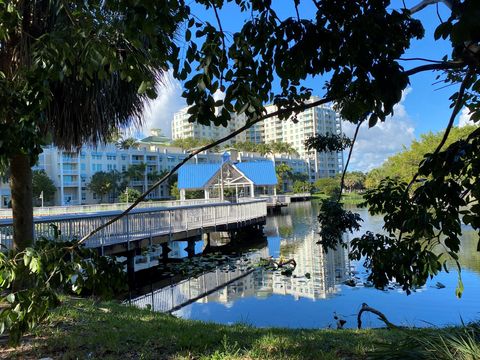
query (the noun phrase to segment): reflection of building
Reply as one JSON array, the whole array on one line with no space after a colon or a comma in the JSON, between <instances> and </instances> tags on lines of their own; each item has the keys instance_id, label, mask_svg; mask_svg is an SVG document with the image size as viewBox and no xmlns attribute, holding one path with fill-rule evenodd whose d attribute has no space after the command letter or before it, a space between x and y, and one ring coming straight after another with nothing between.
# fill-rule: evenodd
<instances>
[{"instance_id":1,"label":"reflection of building","mask_svg":"<svg viewBox=\"0 0 480 360\"><path fill-rule=\"evenodd\" d=\"M293 272L292 276L283 276L280 271L268 271L259 269L247 275L241 276L247 272L247 266L238 264L236 269L227 272L219 269L181 282L173 286L158 290L151 294L135 299L133 303L142 307L150 303L155 311L167 311L192 299L200 298L196 302L216 302L228 304L236 299L251 296L262 298L272 295L290 295L296 298L323 299L337 291L337 286L346 278L348 266L345 249L341 248L335 251L324 252L320 245L316 245L315 234L311 233L310 235L298 240L281 240L281 252L284 259L294 258L297 263L297 267ZM265 258L269 256L267 247L248 255L250 263L255 263L261 258ZM210 295L202 296L212 291Z\"/></svg>"},{"instance_id":2,"label":"reflection of building","mask_svg":"<svg viewBox=\"0 0 480 360\"><path fill-rule=\"evenodd\" d=\"M276 294L291 295L297 298L303 297L313 299L317 299L326 298L328 295L336 292L336 285L345 280L347 267L345 251L340 250L332 251L325 253L320 245L316 244L314 233L304 239L297 241L282 241L281 247L288 246L288 250L282 253L282 257L288 259L292 258L297 262L297 266L290 278L282 275L278 272L273 273L272 292ZM306 276L306 274L310 274L310 279Z\"/></svg>"}]
</instances>

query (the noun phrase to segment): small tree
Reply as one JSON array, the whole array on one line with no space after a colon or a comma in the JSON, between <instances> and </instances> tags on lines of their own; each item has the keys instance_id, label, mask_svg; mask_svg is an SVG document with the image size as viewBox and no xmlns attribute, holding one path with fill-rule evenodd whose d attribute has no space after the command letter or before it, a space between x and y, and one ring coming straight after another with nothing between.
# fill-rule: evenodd
<instances>
[{"instance_id":1,"label":"small tree","mask_svg":"<svg viewBox=\"0 0 480 360\"><path fill-rule=\"evenodd\" d=\"M121 192L119 197L119 201L123 203L130 203L135 201L139 198L141 194L138 190L132 188L128 188L128 187L123 191Z\"/></svg>"},{"instance_id":2,"label":"small tree","mask_svg":"<svg viewBox=\"0 0 480 360\"><path fill-rule=\"evenodd\" d=\"M275 167L275 169L277 177L278 184L277 185L277 190L281 192L282 191L284 191L285 185L287 181L287 180L291 179L293 173L292 172L292 168L288 165L284 163L281 163Z\"/></svg>"},{"instance_id":3,"label":"small tree","mask_svg":"<svg viewBox=\"0 0 480 360\"><path fill-rule=\"evenodd\" d=\"M299 193L310 192L312 187L312 185L311 183L307 181L295 180L293 184L292 189L294 193Z\"/></svg>"},{"instance_id":4,"label":"small tree","mask_svg":"<svg viewBox=\"0 0 480 360\"><path fill-rule=\"evenodd\" d=\"M328 196L332 196L339 193L340 189L340 180L336 178L321 178L317 180L316 180L314 184L315 190L320 193L322 193Z\"/></svg>"},{"instance_id":5,"label":"small tree","mask_svg":"<svg viewBox=\"0 0 480 360\"><path fill-rule=\"evenodd\" d=\"M88 189L94 193L95 195L100 197L100 202L103 202L103 197L108 194L112 191L115 185L113 180L111 174L102 171L94 174L91 179L88 185Z\"/></svg>"},{"instance_id":6,"label":"small tree","mask_svg":"<svg viewBox=\"0 0 480 360\"><path fill-rule=\"evenodd\" d=\"M46 203L52 201L56 191L56 187L54 183L48 176L44 170L37 170L32 172L32 192L33 196L37 203L40 201L38 201L43 191L43 198Z\"/></svg>"},{"instance_id":7,"label":"small tree","mask_svg":"<svg viewBox=\"0 0 480 360\"><path fill-rule=\"evenodd\" d=\"M176 199L180 199L180 193L178 187L178 183L177 181L172 184L171 183L170 190L170 195Z\"/></svg>"}]
</instances>

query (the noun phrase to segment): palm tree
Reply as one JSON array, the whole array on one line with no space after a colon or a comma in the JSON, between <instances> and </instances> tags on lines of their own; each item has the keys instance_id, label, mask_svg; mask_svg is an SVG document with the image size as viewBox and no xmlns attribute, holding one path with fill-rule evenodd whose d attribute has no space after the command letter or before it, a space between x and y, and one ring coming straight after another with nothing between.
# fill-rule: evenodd
<instances>
[{"instance_id":1,"label":"palm tree","mask_svg":"<svg viewBox=\"0 0 480 360\"><path fill-rule=\"evenodd\" d=\"M279 154L294 155L298 155L298 153L293 147L290 143L284 142L274 142L270 144L273 152Z\"/></svg>"},{"instance_id":2,"label":"palm tree","mask_svg":"<svg viewBox=\"0 0 480 360\"><path fill-rule=\"evenodd\" d=\"M45 138L50 137L54 144L65 149L77 149L85 143L95 144L106 141L113 130L140 123L145 101L156 96L156 86L177 48L173 40L179 23L186 18L187 8L176 2L153 2L145 0L135 1L135 7L121 1L114 3L77 0L67 1L38 0L9 2L9 11L0 11L0 18L5 36L0 36L0 97L2 104L0 120L2 139L0 143L0 165L8 163L11 173L10 181L13 213L14 248L22 250L33 243L32 169Z\"/></svg>"},{"instance_id":3,"label":"palm tree","mask_svg":"<svg viewBox=\"0 0 480 360\"><path fill-rule=\"evenodd\" d=\"M263 156L267 155L268 154L272 154L272 149L270 145L271 144L269 144L262 143L257 145L256 150L258 152Z\"/></svg>"},{"instance_id":4,"label":"palm tree","mask_svg":"<svg viewBox=\"0 0 480 360\"><path fill-rule=\"evenodd\" d=\"M122 173L126 183L128 184L132 181L142 181L142 189L145 190L144 187L144 181L146 169L146 165L145 163L142 163L138 164L134 164L129 166L127 170Z\"/></svg>"},{"instance_id":5,"label":"palm tree","mask_svg":"<svg viewBox=\"0 0 480 360\"><path fill-rule=\"evenodd\" d=\"M136 138L131 137L127 137L129 138L122 138L118 140L116 144L117 148L124 150L127 150L131 148L134 149L138 149L139 145L139 143Z\"/></svg>"}]
</instances>

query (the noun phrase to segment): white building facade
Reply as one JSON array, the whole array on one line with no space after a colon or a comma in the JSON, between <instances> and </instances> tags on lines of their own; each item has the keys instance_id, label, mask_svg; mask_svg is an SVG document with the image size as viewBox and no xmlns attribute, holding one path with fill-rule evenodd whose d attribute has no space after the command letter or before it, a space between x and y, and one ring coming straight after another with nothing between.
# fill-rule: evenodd
<instances>
[{"instance_id":1,"label":"white building facade","mask_svg":"<svg viewBox=\"0 0 480 360\"><path fill-rule=\"evenodd\" d=\"M317 134L342 134L341 119L331 106L322 105L310 108L286 120L281 120L276 116L267 119L254 125L249 129L236 137L233 141L249 141L255 143L262 143L283 142L291 144L298 154L303 163L295 168L305 167L305 173L312 182L319 178L326 177L333 177L343 170L343 152L337 152L319 153L315 150L305 150L305 140ZM172 133L173 139L186 138L190 137L199 139L204 138L218 139L232 132L245 124L245 118L232 117L228 127L205 126L188 122L188 107L175 114L172 124ZM277 107L273 104L266 106L268 114L277 111ZM307 102L314 102L319 98L313 97Z\"/></svg>"},{"instance_id":2,"label":"white building facade","mask_svg":"<svg viewBox=\"0 0 480 360\"><path fill-rule=\"evenodd\" d=\"M132 165L146 164L143 176L129 180L128 187L143 192L151 186L158 179L151 176L170 170L176 165L187 157L188 153L179 148L157 144L140 142L139 148L119 149L113 144L94 147L84 146L77 152L63 151L54 146L45 147L39 157L39 161L33 170L44 170L50 179L52 179L57 189L54 200L52 205L72 205L95 204L100 202L100 198L89 190L88 185L93 175L98 172L105 172L116 171L120 173L127 171ZM259 161L272 160L276 164L285 163L292 167L294 172L307 173L309 168L308 163L298 157L286 156L272 156L265 157L255 153L238 152L230 150L232 161L237 162ZM203 152L193 157L188 163L218 163L222 161L222 153ZM7 181L0 181L0 208L8 208L10 199L10 190ZM156 189L148 195L148 198L158 200L171 198L169 184L165 184ZM114 202L118 199L105 197L102 202Z\"/></svg>"},{"instance_id":3,"label":"white building facade","mask_svg":"<svg viewBox=\"0 0 480 360\"><path fill-rule=\"evenodd\" d=\"M317 106L306 110L287 120L281 120L276 116L269 118L258 124L256 128L252 130L252 137L262 137L264 143L279 142L285 142L291 144L293 148L297 151L301 158L309 162L313 168L313 172L309 174L311 182L319 178L333 177L343 170L343 154L341 151L337 152L326 152L320 153L315 150L310 150L305 149L305 140L312 136L319 134L336 134L340 135L342 133L341 120L337 113L330 106ZM277 106L271 105L266 107L268 114L277 111ZM307 102L312 102L318 100L318 98L312 98Z\"/></svg>"},{"instance_id":4,"label":"white building facade","mask_svg":"<svg viewBox=\"0 0 480 360\"><path fill-rule=\"evenodd\" d=\"M204 139L210 139L217 140L227 135L245 125L245 116L237 116L233 113L231 119L228 123L227 127L221 126L208 126L202 125L196 122L189 122L188 120L190 116L188 113L188 107L187 107L175 113L172 122L172 140L187 138ZM246 141L246 133L243 132L227 142L225 142L226 145Z\"/></svg>"}]
</instances>

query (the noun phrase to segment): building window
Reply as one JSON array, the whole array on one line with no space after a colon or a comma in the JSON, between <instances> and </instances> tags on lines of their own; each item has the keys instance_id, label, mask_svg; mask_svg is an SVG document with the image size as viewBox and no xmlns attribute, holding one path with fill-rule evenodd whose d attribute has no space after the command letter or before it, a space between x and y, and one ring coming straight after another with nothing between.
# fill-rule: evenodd
<instances>
[{"instance_id":1,"label":"building window","mask_svg":"<svg viewBox=\"0 0 480 360\"><path fill-rule=\"evenodd\" d=\"M116 160L116 156L114 155L107 155L107 160Z\"/></svg>"}]
</instances>

